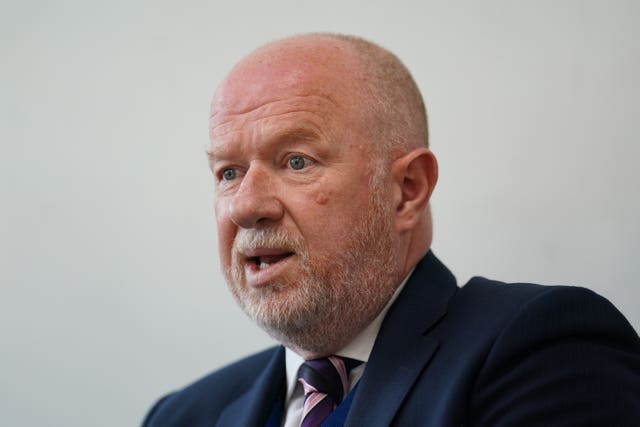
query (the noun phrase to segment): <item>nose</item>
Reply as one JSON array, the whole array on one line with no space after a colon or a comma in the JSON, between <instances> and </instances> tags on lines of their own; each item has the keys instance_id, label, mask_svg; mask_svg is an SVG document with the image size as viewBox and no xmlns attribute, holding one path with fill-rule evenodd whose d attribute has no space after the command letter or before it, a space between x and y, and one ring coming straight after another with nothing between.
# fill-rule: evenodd
<instances>
[{"instance_id":1,"label":"nose","mask_svg":"<svg viewBox=\"0 0 640 427\"><path fill-rule=\"evenodd\" d=\"M228 210L229 216L233 223L239 227L247 229L256 228L279 221L283 217L284 209L280 201L276 196L276 192L275 183L269 172L259 167L252 166L246 172L238 189L232 198L228 206Z\"/></svg>"}]
</instances>

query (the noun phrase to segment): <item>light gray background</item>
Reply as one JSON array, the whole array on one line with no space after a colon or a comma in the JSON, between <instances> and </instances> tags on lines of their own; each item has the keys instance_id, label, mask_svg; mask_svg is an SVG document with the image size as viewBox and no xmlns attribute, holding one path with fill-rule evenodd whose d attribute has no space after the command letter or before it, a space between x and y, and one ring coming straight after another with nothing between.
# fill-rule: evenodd
<instances>
[{"instance_id":1,"label":"light gray background","mask_svg":"<svg viewBox=\"0 0 640 427\"><path fill-rule=\"evenodd\" d=\"M296 32L341 31L368 37L397 53L411 69L424 93L430 114L432 146L440 161L441 177L433 199L436 251L463 283L474 273L506 280L589 286L611 299L638 329L640 325L639 291L640 213L639 193L640 3L633 1L434 2L430 1L168 1L2 0L0 14L0 141L0 248L0 424L7 426L135 426L155 399L217 367L272 343L235 307L218 270L212 202L212 186L203 151L207 138L208 102L215 86L236 60L261 43Z\"/></svg>"}]
</instances>

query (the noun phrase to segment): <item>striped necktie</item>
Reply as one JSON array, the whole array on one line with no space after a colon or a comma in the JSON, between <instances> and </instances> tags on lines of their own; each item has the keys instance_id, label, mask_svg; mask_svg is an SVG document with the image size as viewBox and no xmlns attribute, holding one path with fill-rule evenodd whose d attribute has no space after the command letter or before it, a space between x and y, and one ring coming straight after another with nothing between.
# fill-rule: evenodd
<instances>
[{"instance_id":1,"label":"striped necktie","mask_svg":"<svg viewBox=\"0 0 640 427\"><path fill-rule=\"evenodd\" d=\"M342 400L349 390L349 371L363 362L357 360L336 356L330 356L325 358L309 360L302 364L298 372L298 381L302 384L304 391L304 401L301 427L318 427L334 410Z\"/></svg>"}]
</instances>

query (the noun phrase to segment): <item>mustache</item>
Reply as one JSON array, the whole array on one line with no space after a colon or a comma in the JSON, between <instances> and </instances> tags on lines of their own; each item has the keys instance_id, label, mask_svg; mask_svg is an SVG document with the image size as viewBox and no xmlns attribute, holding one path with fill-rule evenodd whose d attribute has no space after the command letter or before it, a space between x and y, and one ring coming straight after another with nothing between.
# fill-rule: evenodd
<instances>
[{"instance_id":1,"label":"mustache","mask_svg":"<svg viewBox=\"0 0 640 427\"><path fill-rule=\"evenodd\" d=\"M243 253L256 248L265 248L282 249L291 252L299 253L304 252L304 246L302 238L280 230L269 229L251 230L240 229L234 239L233 248L236 253Z\"/></svg>"}]
</instances>

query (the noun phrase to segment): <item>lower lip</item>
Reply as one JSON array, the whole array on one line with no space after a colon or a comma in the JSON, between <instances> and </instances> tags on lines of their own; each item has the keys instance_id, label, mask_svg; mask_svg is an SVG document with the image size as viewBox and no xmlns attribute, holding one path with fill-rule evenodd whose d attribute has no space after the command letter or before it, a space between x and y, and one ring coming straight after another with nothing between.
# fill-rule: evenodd
<instances>
[{"instance_id":1,"label":"lower lip","mask_svg":"<svg viewBox=\"0 0 640 427\"><path fill-rule=\"evenodd\" d=\"M261 288L268 285L281 274L283 270L293 262L294 255L291 255L276 262L261 270L255 263L249 262L245 265L245 277L247 285L254 288Z\"/></svg>"}]
</instances>

